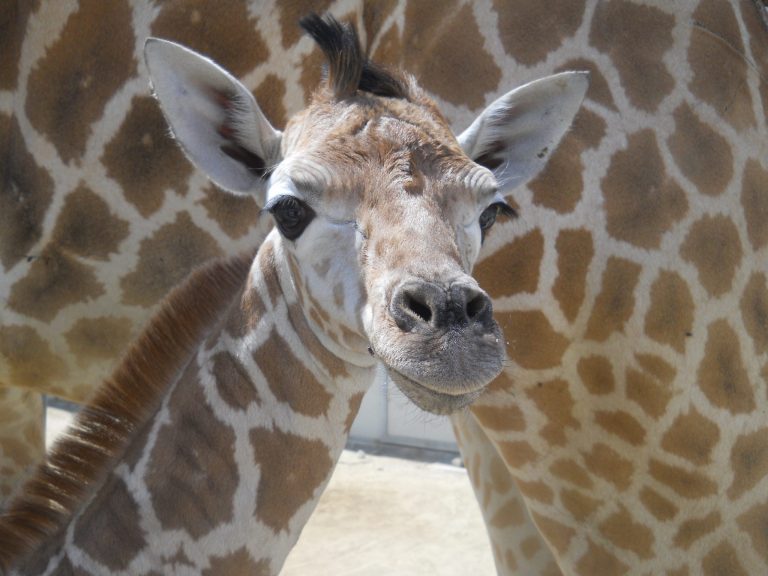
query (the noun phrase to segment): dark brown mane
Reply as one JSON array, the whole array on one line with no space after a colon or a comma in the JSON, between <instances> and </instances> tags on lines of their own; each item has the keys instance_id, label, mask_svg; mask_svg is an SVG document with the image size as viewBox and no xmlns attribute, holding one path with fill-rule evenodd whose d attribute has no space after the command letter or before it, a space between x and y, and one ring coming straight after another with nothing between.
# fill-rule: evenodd
<instances>
[{"instance_id":1,"label":"dark brown mane","mask_svg":"<svg viewBox=\"0 0 768 576\"><path fill-rule=\"evenodd\" d=\"M300 25L318 44L328 60L328 83L336 98L342 99L353 96L358 90L380 96L409 99L409 90L407 84L404 80L367 59L363 51L356 31L353 26L341 23L330 15L320 16L314 13L300 19Z\"/></svg>"},{"instance_id":2,"label":"dark brown mane","mask_svg":"<svg viewBox=\"0 0 768 576\"><path fill-rule=\"evenodd\" d=\"M131 437L155 413L165 391L213 323L225 312L240 288L244 286L251 258L243 256L226 261L212 263L192 273L186 282L172 292L113 374L99 388L93 399L80 413L64 438L60 440L19 494L0 516L0 574L8 571L11 562L20 559L60 529L77 508L92 492L92 487L104 477L109 466L123 454Z\"/></svg>"}]
</instances>

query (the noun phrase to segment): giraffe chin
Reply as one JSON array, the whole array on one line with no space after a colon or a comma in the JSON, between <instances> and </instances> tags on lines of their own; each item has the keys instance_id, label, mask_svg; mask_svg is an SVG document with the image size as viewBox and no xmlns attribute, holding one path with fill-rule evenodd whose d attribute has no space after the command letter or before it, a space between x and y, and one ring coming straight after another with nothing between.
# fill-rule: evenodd
<instances>
[{"instance_id":1,"label":"giraffe chin","mask_svg":"<svg viewBox=\"0 0 768 576\"><path fill-rule=\"evenodd\" d=\"M485 387L464 393L456 394L451 394L435 391L411 379L387 366L387 373L390 378L410 401L423 410L438 415L449 415L466 407L478 398L484 391Z\"/></svg>"}]
</instances>

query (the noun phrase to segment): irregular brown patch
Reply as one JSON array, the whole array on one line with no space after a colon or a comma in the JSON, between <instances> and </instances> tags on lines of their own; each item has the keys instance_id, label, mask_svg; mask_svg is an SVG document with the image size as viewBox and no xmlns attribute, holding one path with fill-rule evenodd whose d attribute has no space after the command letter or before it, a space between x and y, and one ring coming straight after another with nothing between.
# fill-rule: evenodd
<instances>
[{"instance_id":1,"label":"irregular brown patch","mask_svg":"<svg viewBox=\"0 0 768 576\"><path fill-rule=\"evenodd\" d=\"M267 559L262 559L256 562L245 548L241 548L235 552L222 556L215 556L210 559L210 567L202 572L202 576L217 576L221 575L236 576L269 576L272 574L270 566L270 561Z\"/></svg>"},{"instance_id":2,"label":"irregular brown patch","mask_svg":"<svg viewBox=\"0 0 768 576\"><path fill-rule=\"evenodd\" d=\"M240 298L236 312L234 305L228 316L225 328L226 332L233 338L238 339L242 338L255 328L264 317L266 310L265 304L260 294L252 284L251 285L250 276Z\"/></svg>"},{"instance_id":3,"label":"irregular brown patch","mask_svg":"<svg viewBox=\"0 0 768 576\"><path fill-rule=\"evenodd\" d=\"M493 515L489 521L490 526L499 529L506 528L512 526L522 526L526 521L526 514L522 506L518 500L514 499L507 502Z\"/></svg>"},{"instance_id":4,"label":"irregular brown patch","mask_svg":"<svg viewBox=\"0 0 768 576\"><path fill-rule=\"evenodd\" d=\"M742 413L749 413L755 409L754 391L745 368L741 354L738 337L735 332L728 324L726 320L719 320L712 323L708 329L708 336L703 359L699 367L697 375L700 387L709 401L716 407L727 409L733 414Z\"/></svg>"},{"instance_id":5,"label":"irregular brown patch","mask_svg":"<svg viewBox=\"0 0 768 576\"><path fill-rule=\"evenodd\" d=\"M754 505L736 519L741 530L748 534L754 549L768 564L768 502Z\"/></svg>"},{"instance_id":6,"label":"irregular brown patch","mask_svg":"<svg viewBox=\"0 0 768 576\"><path fill-rule=\"evenodd\" d=\"M520 548L525 558L531 559L542 549L543 545L540 536L529 536L528 538L524 539L520 546ZM554 527L553 530L558 531Z\"/></svg>"},{"instance_id":7,"label":"irregular brown patch","mask_svg":"<svg viewBox=\"0 0 768 576\"><path fill-rule=\"evenodd\" d=\"M562 459L554 462L550 468L550 472L554 475L573 484L578 487L588 489L592 489L593 482L588 471L579 464L573 460Z\"/></svg>"},{"instance_id":8,"label":"irregular brown patch","mask_svg":"<svg viewBox=\"0 0 768 576\"><path fill-rule=\"evenodd\" d=\"M430 92L451 103L477 109L485 104L485 95L497 88L501 77L501 73L492 56L484 48L483 34L480 30L470 5L457 6L456 0L445 1L438 11L426 9L425 5L417 0L410 0L405 7L405 26L403 32L403 44L400 56L403 67L416 76L423 87Z\"/></svg>"},{"instance_id":9,"label":"irregular brown patch","mask_svg":"<svg viewBox=\"0 0 768 576\"><path fill-rule=\"evenodd\" d=\"M540 230L536 229L504 245L494 253L480 261L472 273L483 288L494 298L513 295L520 293L534 293L537 289L542 258L544 250L544 239Z\"/></svg>"},{"instance_id":10,"label":"irregular brown patch","mask_svg":"<svg viewBox=\"0 0 768 576\"><path fill-rule=\"evenodd\" d=\"M27 275L16 282L11 288L8 307L18 312L45 322L50 322L65 307L75 303L84 302L102 295L104 291L103 285L98 281L92 268L80 263L74 258L49 245L32 264Z\"/></svg>"},{"instance_id":11,"label":"irregular brown patch","mask_svg":"<svg viewBox=\"0 0 768 576\"><path fill-rule=\"evenodd\" d=\"M18 77L21 49L30 15L39 8L39 0L25 2L5 2L0 4L0 53L4 57L0 61L0 90L10 90L15 89Z\"/></svg>"},{"instance_id":12,"label":"irregular brown patch","mask_svg":"<svg viewBox=\"0 0 768 576\"><path fill-rule=\"evenodd\" d=\"M614 435L631 444L637 446L641 445L645 440L646 433L644 428L632 415L627 412L622 410L608 411L601 411L599 410L595 412L595 422L604 430L610 434Z\"/></svg>"},{"instance_id":13,"label":"irregular brown patch","mask_svg":"<svg viewBox=\"0 0 768 576\"><path fill-rule=\"evenodd\" d=\"M620 455L608 445L601 443L596 443L590 452L583 453L585 463L588 470L592 473L611 483L621 491L625 490L630 486L634 470L631 460L627 459Z\"/></svg>"},{"instance_id":14,"label":"irregular brown patch","mask_svg":"<svg viewBox=\"0 0 768 576\"><path fill-rule=\"evenodd\" d=\"M575 490L567 489L560 490L560 500L565 508L577 522L582 523L589 519L593 515L600 505L601 501L583 494Z\"/></svg>"},{"instance_id":15,"label":"irregular brown patch","mask_svg":"<svg viewBox=\"0 0 768 576\"><path fill-rule=\"evenodd\" d=\"M635 521L630 513L624 506L620 506L618 511L604 520L598 527L602 535L610 542L619 548L631 551L639 557L645 559L649 559L653 557L655 538L652 531L646 526Z\"/></svg>"},{"instance_id":16,"label":"irregular brown patch","mask_svg":"<svg viewBox=\"0 0 768 576\"><path fill-rule=\"evenodd\" d=\"M693 73L689 88L696 97L711 105L722 117L737 129L741 130L754 125L756 120L748 82L750 71L750 64L745 56L738 25L730 5L716 0L705 0L694 14L694 19L688 51L688 60Z\"/></svg>"},{"instance_id":17,"label":"irregular brown patch","mask_svg":"<svg viewBox=\"0 0 768 576\"><path fill-rule=\"evenodd\" d=\"M585 4L584 0L560 0L544 3L533 0L525 0L511 3L500 0L494 0L493 5L498 16L499 36L506 52L516 60L527 66L532 66L542 61L553 51L559 48L567 38L574 35L579 28L583 19Z\"/></svg>"},{"instance_id":18,"label":"irregular brown patch","mask_svg":"<svg viewBox=\"0 0 768 576\"><path fill-rule=\"evenodd\" d=\"M335 463L331 460L328 447L319 440L308 440L299 436L276 429L255 428L251 431L250 436L256 462L260 466L261 476L258 488L256 508L255 512L259 520L277 532L287 529L288 523L301 506L313 498L314 493L329 477Z\"/></svg>"},{"instance_id":19,"label":"irregular brown patch","mask_svg":"<svg viewBox=\"0 0 768 576\"><path fill-rule=\"evenodd\" d=\"M284 105L285 97L287 91L285 81L273 74L267 74L254 92L254 96L257 101L259 106L271 124L276 128L280 130L284 129L288 120L288 113Z\"/></svg>"},{"instance_id":20,"label":"irregular brown patch","mask_svg":"<svg viewBox=\"0 0 768 576\"><path fill-rule=\"evenodd\" d=\"M554 493L550 487L546 483L539 481L535 481L527 482L515 477L515 481L520 491L525 497L547 504L552 504L554 497Z\"/></svg>"},{"instance_id":21,"label":"irregular brown patch","mask_svg":"<svg viewBox=\"0 0 768 576\"><path fill-rule=\"evenodd\" d=\"M73 539L75 545L81 548L95 560L113 571L126 570L134 556L147 546L146 534L140 525L140 517L138 504L122 479L113 475L108 483L91 502L82 515L75 523ZM114 545L119 541L119 546Z\"/></svg>"},{"instance_id":22,"label":"irregular brown patch","mask_svg":"<svg viewBox=\"0 0 768 576\"><path fill-rule=\"evenodd\" d=\"M626 372L626 397L636 402L648 415L658 419L664 414L673 394L672 384L676 373L673 367L660 358L655 356L637 354L636 358L643 371L628 368Z\"/></svg>"},{"instance_id":23,"label":"irregular brown patch","mask_svg":"<svg viewBox=\"0 0 768 576\"><path fill-rule=\"evenodd\" d=\"M721 525L722 521L720 513L716 511L704 517L689 520L682 523L679 528L673 540L676 547L687 550L698 540L714 531Z\"/></svg>"},{"instance_id":24,"label":"irregular brown patch","mask_svg":"<svg viewBox=\"0 0 768 576\"><path fill-rule=\"evenodd\" d=\"M166 224L156 231L153 236L142 241L138 250L139 260L136 269L121 278L120 283L123 293L123 303L148 307L153 306L174 286L181 282L193 268L211 259L222 256L222 252L213 238L195 225L187 212L180 212L173 223Z\"/></svg>"},{"instance_id":25,"label":"irregular brown patch","mask_svg":"<svg viewBox=\"0 0 768 576\"><path fill-rule=\"evenodd\" d=\"M558 366L569 343L568 339L553 329L549 321L541 311L495 312L495 317L508 341L507 352L510 359L527 369L542 369Z\"/></svg>"},{"instance_id":26,"label":"irregular brown patch","mask_svg":"<svg viewBox=\"0 0 768 576\"><path fill-rule=\"evenodd\" d=\"M551 444L564 445L566 441L566 434L568 427L578 431L581 427L579 422L573 415L574 401L569 389L569 383L563 380L555 380L539 384L526 390L526 395L533 401L536 406L547 418L549 422L540 430L540 436Z\"/></svg>"},{"instance_id":27,"label":"irregular brown patch","mask_svg":"<svg viewBox=\"0 0 768 576\"><path fill-rule=\"evenodd\" d=\"M393 24L384 34L379 40L379 44L373 54L372 60L383 65L392 66L397 66L400 61L403 52L400 32L397 24Z\"/></svg>"},{"instance_id":28,"label":"irregular brown patch","mask_svg":"<svg viewBox=\"0 0 768 576\"><path fill-rule=\"evenodd\" d=\"M507 405L503 406L491 405L475 405L471 406L471 410L474 415L483 428L498 431L523 431L526 427L524 415L521 409L516 405Z\"/></svg>"},{"instance_id":29,"label":"irregular brown patch","mask_svg":"<svg viewBox=\"0 0 768 576\"><path fill-rule=\"evenodd\" d=\"M332 3L332 0L294 0L290 2L281 2L277 3L277 7L279 14L280 29L282 36L282 46L287 49L296 44L302 35L302 31L298 23L300 18L311 12L315 12L321 14L327 10Z\"/></svg>"},{"instance_id":30,"label":"irregular brown patch","mask_svg":"<svg viewBox=\"0 0 768 576\"><path fill-rule=\"evenodd\" d=\"M665 96L673 90L675 85L674 79L665 66L663 56L673 45L672 30L675 23L675 17L651 6L638 6L626 0L614 0L600 3L595 11L590 32L590 43L611 58L618 71L622 85L630 102L636 107L649 112L655 111Z\"/></svg>"},{"instance_id":31,"label":"irregular brown patch","mask_svg":"<svg viewBox=\"0 0 768 576\"><path fill-rule=\"evenodd\" d=\"M121 357L131 342L133 335L133 324L129 318L104 316L96 318L80 318L64 336L70 349L80 366L85 366L101 360L115 360Z\"/></svg>"},{"instance_id":32,"label":"irregular brown patch","mask_svg":"<svg viewBox=\"0 0 768 576\"><path fill-rule=\"evenodd\" d=\"M741 198L744 216L747 224L747 232L749 240L754 250L758 250L768 245L768 196L765 192L768 188L768 171L763 169L757 160L751 159L747 161L743 175Z\"/></svg>"},{"instance_id":33,"label":"irregular brown patch","mask_svg":"<svg viewBox=\"0 0 768 576\"><path fill-rule=\"evenodd\" d=\"M614 257L609 257L608 261L601 280L601 290L597 297L587 326L586 337L598 341L605 341L612 333L623 331L624 326L631 316L634 309L635 300L634 293L641 270L640 264Z\"/></svg>"},{"instance_id":34,"label":"irregular brown patch","mask_svg":"<svg viewBox=\"0 0 768 576\"><path fill-rule=\"evenodd\" d=\"M513 469L517 469L522 467L531 462L535 462L539 459L539 455L533 447L527 441L504 441L498 443L497 447L506 464Z\"/></svg>"},{"instance_id":35,"label":"irregular brown patch","mask_svg":"<svg viewBox=\"0 0 768 576\"><path fill-rule=\"evenodd\" d=\"M528 183L528 187L533 193L533 200L535 204L548 208L562 214L567 214L574 210L582 196L584 188L583 173L583 165L581 159L583 147L574 132L570 130L550 156L544 169Z\"/></svg>"},{"instance_id":36,"label":"irregular brown patch","mask_svg":"<svg viewBox=\"0 0 768 576\"><path fill-rule=\"evenodd\" d=\"M751 337L756 353L760 354L768 351L768 288L765 275L754 273L750 279L745 289L740 302L740 307L745 328Z\"/></svg>"},{"instance_id":37,"label":"irregular brown patch","mask_svg":"<svg viewBox=\"0 0 768 576\"><path fill-rule=\"evenodd\" d=\"M48 173L37 165L34 158L27 149L16 118L0 113L0 166L4 166L0 174L0 263L8 270L29 255L31 249L42 237L44 216L50 204L53 193L53 182ZM11 2L6 4L13 7L19 3Z\"/></svg>"},{"instance_id":38,"label":"irregular brown patch","mask_svg":"<svg viewBox=\"0 0 768 576\"><path fill-rule=\"evenodd\" d=\"M370 49L377 37L381 34L384 23L389 16L393 13L396 7L400 4L399 0L382 0L377 2L363 4L362 9L362 20L366 38L364 44Z\"/></svg>"},{"instance_id":39,"label":"irregular brown patch","mask_svg":"<svg viewBox=\"0 0 768 576\"><path fill-rule=\"evenodd\" d=\"M300 81L304 94L304 99L305 103L309 103L311 96L320 84L323 77L322 71L326 62L326 58L318 46L314 46L311 52L303 57L301 65L302 69Z\"/></svg>"},{"instance_id":40,"label":"irregular brown patch","mask_svg":"<svg viewBox=\"0 0 768 576\"><path fill-rule=\"evenodd\" d=\"M114 215L105 201L82 183L76 189L68 194L53 231L52 241L60 249L73 252L79 256L101 260L107 260L110 254L118 252L119 244L128 236L129 230L128 222Z\"/></svg>"},{"instance_id":41,"label":"irregular brown patch","mask_svg":"<svg viewBox=\"0 0 768 576\"><path fill-rule=\"evenodd\" d=\"M763 428L754 432L739 436L733 445L730 458L731 466L734 476L733 482L728 490L728 495L731 500L736 500L746 492L751 490L768 475L768 428Z\"/></svg>"},{"instance_id":42,"label":"irregular brown patch","mask_svg":"<svg viewBox=\"0 0 768 576\"><path fill-rule=\"evenodd\" d=\"M198 378L196 365L192 363L176 386L169 400L169 422L161 427L150 457L146 479L147 486L157 518L166 530L184 530L194 538L200 538L220 524L230 521L234 513L234 495L240 480L235 454L235 434L229 426L218 420L206 398Z\"/></svg>"},{"instance_id":43,"label":"irregular brown patch","mask_svg":"<svg viewBox=\"0 0 768 576\"><path fill-rule=\"evenodd\" d=\"M223 401L234 410L246 411L251 403L262 404L259 394L247 371L236 357L227 352L218 352L213 356L211 370L215 383L216 390Z\"/></svg>"},{"instance_id":44,"label":"irregular brown patch","mask_svg":"<svg viewBox=\"0 0 768 576\"><path fill-rule=\"evenodd\" d=\"M733 576L749 576L749 573L744 569L739 561L736 549L729 543L724 541L706 555L702 562L703 576L720 576L724 575Z\"/></svg>"},{"instance_id":45,"label":"irregular brown patch","mask_svg":"<svg viewBox=\"0 0 768 576\"><path fill-rule=\"evenodd\" d=\"M513 484L509 471L505 463L495 455L488 461L490 485L494 491L501 494L505 494L512 490Z\"/></svg>"},{"instance_id":46,"label":"irregular brown patch","mask_svg":"<svg viewBox=\"0 0 768 576\"><path fill-rule=\"evenodd\" d=\"M661 446L664 450L684 458L697 465L704 465L710 462L712 450L716 447L720 437L719 426L698 412L694 406L687 413L678 415L662 437Z\"/></svg>"},{"instance_id":47,"label":"irregular brown patch","mask_svg":"<svg viewBox=\"0 0 768 576\"><path fill-rule=\"evenodd\" d=\"M610 393L615 389L615 380L612 366L609 360L602 356L589 356L579 360L577 370L582 382L591 394L600 395L604 395Z\"/></svg>"},{"instance_id":48,"label":"irregular brown patch","mask_svg":"<svg viewBox=\"0 0 768 576\"><path fill-rule=\"evenodd\" d=\"M316 377L308 370L300 359L295 356L288 344L277 331L273 328L270 334L262 345L253 352L253 357L258 367L261 371L277 401L286 403L293 411L312 417L320 416L326 413L330 406L331 396L325 388L318 382ZM279 362L274 361L279 358Z\"/></svg>"},{"instance_id":49,"label":"irregular brown patch","mask_svg":"<svg viewBox=\"0 0 768 576\"><path fill-rule=\"evenodd\" d=\"M532 511L531 515L538 529L549 545L555 549L561 555L565 555L572 539L575 534L575 530L556 521Z\"/></svg>"},{"instance_id":50,"label":"irregular brown patch","mask_svg":"<svg viewBox=\"0 0 768 576\"><path fill-rule=\"evenodd\" d=\"M652 489L648 487L644 487L640 493L640 501L644 506L654 517L663 522L673 519L678 514L678 509L675 504Z\"/></svg>"},{"instance_id":51,"label":"irregular brown patch","mask_svg":"<svg viewBox=\"0 0 768 576\"><path fill-rule=\"evenodd\" d=\"M596 544L590 539L588 549L579 560L576 566L577 573L582 576L591 576L595 575L608 576L620 576L625 575L630 568L605 548Z\"/></svg>"},{"instance_id":52,"label":"irregular brown patch","mask_svg":"<svg viewBox=\"0 0 768 576\"><path fill-rule=\"evenodd\" d=\"M683 278L675 272L662 270L652 286L650 295L651 301L645 320L645 331L648 336L657 341L671 346L680 353L684 352L686 339L692 328L695 310L694 302L687 284Z\"/></svg>"},{"instance_id":53,"label":"irregular brown patch","mask_svg":"<svg viewBox=\"0 0 768 576\"><path fill-rule=\"evenodd\" d=\"M328 350L320 341L309 326L301 308L298 304L294 303L288 307L288 314L291 320L291 324L303 345L310 353L318 365L324 367L332 381L349 375L345 362ZM330 321L329 316L326 320Z\"/></svg>"},{"instance_id":54,"label":"irregular brown patch","mask_svg":"<svg viewBox=\"0 0 768 576\"><path fill-rule=\"evenodd\" d=\"M56 148L64 162L69 163L80 158L84 153L93 123L101 117L108 102L119 88L137 72L137 63L133 56L135 43L131 8L125 0L106 3L96 0L84 0L69 18L56 42L47 49L45 57L39 61L29 77L25 110L32 126L45 135Z\"/></svg>"},{"instance_id":55,"label":"irregular brown patch","mask_svg":"<svg viewBox=\"0 0 768 576\"><path fill-rule=\"evenodd\" d=\"M727 140L711 127L700 120L689 104L683 103L674 112L676 131L669 139L670 150L676 163L685 176L694 183L698 191L711 196L719 195L723 192L733 176L733 154Z\"/></svg>"},{"instance_id":56,"label":"irregular brown patch","mask_svg":"<svg viewBox=\"0 0 768 576\"><path fill-rule=\"evenodd\" d=\"M651 459L649 463L649 472L652 477L662 484L667 486L683 497L689 499L697 499L717 493L717 483L712 481L703 474L696 472L690 472L680 467L666 464L656 459Z\"/></svg>"},{"instance_id":57,"label":"irregular brown patch","mask_svg":"<svg viewBox=\"0 0 768 576\"><path fill-rule=\"evenodd\" d=\"M586 292L586 279L588 270L594 255L594 245L591 234L585 230L562 230L558 235L556 242L557 262L558 275L552 289L553 296L557 299L564 314L569 321L574 321L583 303Z\"/></svg>"},{"instance_id":58,"label":"irregular brown patch","mask_svg":"<svg viewBox=\"0 0 768 576\"><path fill-rule=\"evenodd\" d=\"M731 219L725 216L705 216L692 225L684 242L681 247L681 254L684 259L692 263L697 268L699 281L712 296L721 296L730 290L736 271L740 264L742 256L742 249L737 228Z\"/></svg>"},{"instance_id":59,"label":"irregular brown patch","mask_svg":"<svg viewBox=\"0 0 768 576\"><path fill-rule=\"evenodd\" d=\"M131 107L115 136L106 146L101 160L106 168L107 175L117 181L122 187L125 198L145 217L149 217L162 207L166 190L173 189L178 193L183 195L187 193L187 181L193 169L189 161L185 158L178 145L169 135L167 123L163 117L157 102L149 96L135 96L131 103Z\"/></svg>"},{"instance_id":60,"label":"irregular brown patch","mask_svg":"<svg viewBox=\"0 0 768 576\"><path fill-rule=\"evenodd\" d=\"M365 394L363 391L352 395L348 402L348 412L344 426L345 434L349 433L358 413Z\"/></svg>"},{"instance_id":61,"label":"irregular brown patch","mask_svg":"<svg viewBox=\"0 0 768 576\"><path fill-rule=\"evenodd\" d=\"M647 128L629 136L627 148L614 154L601 185L604 194L608 233L615 238L626 241L642 248L652 249L660 246L662 235L684 216L689 207L683 190L666 171L653 131ZM646 39L639 46L645 45Z\"/></svg>"},{"instance_id":62,"label":"irregular brown patch","mask_svg":"<svg viewBox=\"0 0 768 576\"><path fill-rule=\"evenodd\" d=\"M225 0L212 3L202 0L186 0L182 2L163 3L161 12L151 26L151 35L175 41L209 57L239 78L269 58L269 50L258 31L258 18L252 15L247 4L236 0Z\"/></svg>"},{"instance_id":63,"label":"irregular brown patch","mask_svg":"<svg viewBox=\"0 0 768 576\"><path fill-rule=\"evenodd\" d=\"M247 234L259 221L260 209L253 197L232 194L221 190L210 184L204 191L205 197L198 202L205 208L208 216L217 222L223 231L231 238L237 239Z\"/></svg>"},{"instance_id":64,"label":"irregular brown patch","mask_svg":"<svg viewBox=\"0 0 768 576\"><path fill-rule=\"evenodd\" d=\"M589 86L586 95L586 99L590 99L612 110L617 110L616 105L608 82L598 66L593 61L582 58L576 58L566 62L562 65L556 68L554 72L561 72L577 70L589 72ZM590 142L590 147L596 147L598 142ZM605 122L600 119L600 125L605 129ZM593 117L600 118L590 112L589 117ZM587 110L581 109L579 115Z\"/></svg>"}]
</instances>

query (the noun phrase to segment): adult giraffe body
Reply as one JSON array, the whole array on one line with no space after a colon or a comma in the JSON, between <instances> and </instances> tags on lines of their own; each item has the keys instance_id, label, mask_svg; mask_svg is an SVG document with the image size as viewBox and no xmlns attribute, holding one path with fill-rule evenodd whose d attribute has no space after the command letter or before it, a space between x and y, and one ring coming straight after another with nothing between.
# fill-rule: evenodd
<instances>
[{"instance_id":1,"label":"adult giraffe body","mask_svg":"<svg viewBox=\"0 0 768 576\"><path fill-rule=\"evenodd\" d=\"M259 248L255 259L208 266L177 290L65 438L0 516L0 571L17 576L79 573L144 575L180 571L215 574L277 574L330 477L364 393L381 367L414 403L435 413L451 413L475 400L502 369L505 349L489 298L470 275L482 242L500 213L511 210L499 193L500 186L532 177L567 130L587 90L584 72L559 73L512 91L491 104L457 140L436 107L411 77L390 74L365 58L354 30L314 14L301 22L329 59L327 79L313 96L310 106L291 120L283 134L271 126L247 89L215 63L175 43L150 38L144 48L153 86L175 137L191 160L225 190L250 195L275 220L275 228Z\"/></svg>"},{"instance_id":2,"label":"adult giraffe body","mask_svg":"<svg viewBox=\"0 0 768 576\"><path fill-rule=\"evenodd\" d=\"M522 217L497 226L485 242L476 273L491 296L508 341L509 367L467 417L456 420L468 468L488 523L499 573L585 573L764 573L768 555L764 527L768 522L766 387L768 359L766 271L768 163L766 122L768 44L763 3L747 0L508 2L456 2L435 10L422 3L333 3L336 14L354 14L376 61L404 65L435 96L449 119L461 126L508 86L561 69L590 69L591 87L574 127L539 177L510 196ZM67 3L42 4L21 34L1 36L24 47L17 85L5 78L1 119L23 136L10 139L18 189L44 190L34 178L44 170L66 174L53 195L73 194L81 177L94 191L119 190L101 196L126 226L146 213L152 241L202 227L206 217L201 208L184 217L183 199L168 191L141 198L120 174L131 155L100 154L102 149L131 131L110 123L102 105L89 105L77 119L92 126L67 150L68 130L32 114L31 94L57 94L30 72L72 42L46 42L33 35L52 26L32 25L60 5L63 38L88 38L105 56L110 42L68 31L98 16L96 6L85 1L78 9ZM214 56L264 94L270 86L291 86L314 77L314 58L293 32L292 6L259 4L247 14L227 5L214 14L192 2L178 2L147 15L136 7L114 12L112 31L139 28L177 39ZM110 363L116 352L67 342L88 307L36 290L37 299L10 299L13 287L32 275L39 283L72 267L43 268L38 260L11 259L3 252L3 380L23 386L39 383L64 395L76 367ZM76 284L71 300L120 306L120 319L145 318L146 308L125 308L133 300L150 301L162 275L139 249L140 232L112 242L106 254L63 240L68 202L60 199L50 205L36 200L25 213L34 233L16 254L74 254L77 263L95 269L118 262L117 252L135 255L122 261L119 286L97 277L104 290L96 296L88 283ZM131 69L100 96L113 113L131 109L127 119L145 118L130 96L144 89ZM259 39L241 33L243 21L264 36L288 23L266 57ZM260 101L295 110L297 93L291 89ZM193 179L185 188L196 206L213 206L219 198L197 204L202 183ZM213 220L206 230L220 246L231 242ZM206 239L181 255L211 253ZM231 43L255 46L251 52L230 49ZM3 246L16 247L18 235L3 238ZM91 101L72 89L70 102ZM149 179L146 190L168 188ZM139 37L132 33L133 52L139 54ZM176 182L190 178L177 167ZM160 209L149 200L166 196ZM243 63L249 53L261 64Z\"/></svg>"}]
</instances>

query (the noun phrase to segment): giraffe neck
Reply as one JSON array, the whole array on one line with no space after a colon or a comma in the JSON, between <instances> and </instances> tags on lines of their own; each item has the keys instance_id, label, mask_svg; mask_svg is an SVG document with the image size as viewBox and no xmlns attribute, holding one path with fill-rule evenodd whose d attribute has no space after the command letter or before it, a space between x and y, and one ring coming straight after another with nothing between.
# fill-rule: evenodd
<instances>
[{"instance_id":1,"label":"giraffe neck","mask_svg":"<svg viewBox=\"0 0 768 576\"><path fill-rule=\"evenodd\" d=\"M291 286L283 291L287 278L276 263L274 242L267 241L259 251L244 289L193 352L165 392L161 405L129 442L123 456L113 463L104 480L56 539L39 548L19 570L24 574L44 573L52 563L103 575L123 570L134 574L150 568L164 572L184 567L202 574L231 573L230 565L246 573L277 574L330 477L373 371L348 364L331 354L316 337L305 318Z\"/></svg>"}]
</instances>

